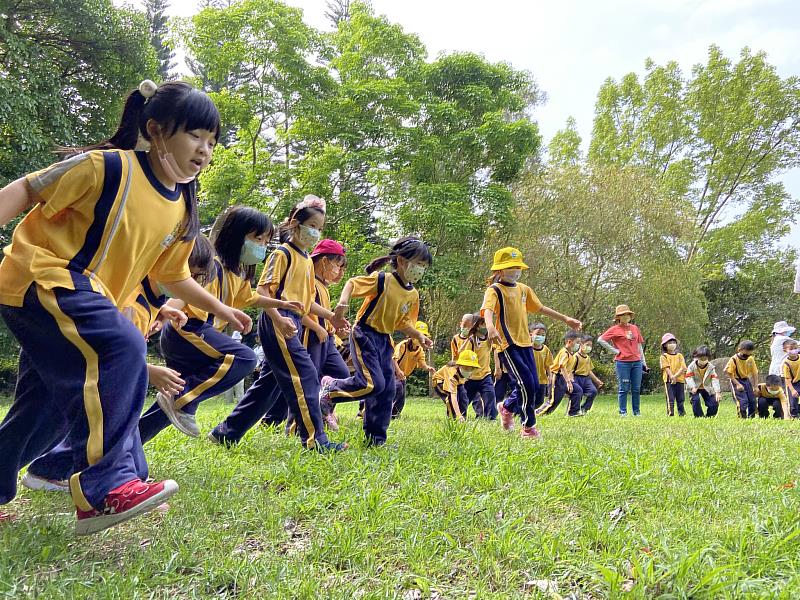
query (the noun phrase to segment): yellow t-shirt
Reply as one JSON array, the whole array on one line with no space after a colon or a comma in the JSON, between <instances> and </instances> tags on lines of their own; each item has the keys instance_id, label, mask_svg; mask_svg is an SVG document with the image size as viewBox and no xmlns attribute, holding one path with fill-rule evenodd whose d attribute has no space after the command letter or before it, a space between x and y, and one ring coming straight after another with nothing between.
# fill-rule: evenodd
<instances>
[{"instance_id":1,"label":"yellow t-shirt","mask_svg":"<svg viewBox=\"0 0 800 600\"><path fill-rule=\"evenodd\" d=\"M404 339L395 346L393 357L397 362L400 369L407 377L412 374L416 368L424 368L426 363L424 350L420 344L415 342L414 350L409 349L410 339Z\"/></svg>"},{"instance_id":2,"label":"yellow t-shirt","mask_svg":"<svg viewBox=\"0 0 800 600\"><path fill-rule=\"evenodd\" d=\"M154 320L158 315L161 307L166 300L166 296L159 296L155 291L153 287L153 283L149 278L145 278L138 288L128 299L120 310L137 328L142 333L143 337L147 335Z\"/></svg>"},{"instance_id":3,"label":"yellow t-shirt","mask_svg":"<svg viewBox=\"0 0 800 600\"><path fill-rule=\"evenodd\" d=\"M668 377L666 371L669 368L673 375L683 368L685 372L686 366L684 356L680 353L671 354L667 353L662 353L660 360L660 366L662 373L662 380L667 383ZM676 378L676 383L685 383L685 373Z\"/></svg>"},{"instance_id":4,"label":"yellow t-shirt","mask_svg":"<svg viewBox=\"0 0 800 600\"><path fill-rule=\"evenodd\" d=\"M90 289L103 294L118 306L125 303L148 274L156 281L170 283L190 278L188 259L194 243L180 241L186 216L182 185L177 185L175 191L168 190L155 177L143 152L110 150L88 152L63 161L27 176L27 181L41 202L34 207L17 226L0 266L0 303L15 306L22 306L25 292L33 281L44 288Z\"/></svg>"},{"instance_id":5,"label":"yellow t-shirt","mask_svg":"<svg viewBox=\"0 0 800 600\"><path fill-rule=\"evenodd\" d=\"M543 344L540 349L533 348L534 358L537 370L538 380L540 384L546 384L548 380L548 373L554 362L554 358L552 353L548 346Z\"/></svg>"},{"instance_id":6,"label":"yellow t-shirt","mask_svg":"<svg viewBox=\"0 0 800 600\"><path fill-rule=\"evenodd\" d=\"M451 351L451 360L456 361L461 351L468 348L472 349L469 337L465 338L460 335L460 333L454 335L451 339L450 347Z\"/></svg>"},{"instance_id":7,"label":"yellow t-shirt","mask_svg":"<svg viewBox=\"0 0 800 600\"><path fill-rule=\"evenodd\" d=\"M328 288L325 283L315 276L314 282L315 288L315 294L314 301L322 307L326 309L330 310L330 297ZM335 330L331 324L325 318L315 315L309 315L309 317L314 320L326 330L331 336L335 336ZM305 328L303 335L303 343L307 348L312 335L317 339L316 334L313 334L309 328Z\"/></svg>"},{"instance_id":8,"label":"yellow t-shirt","mask_svg":"<svg viewBox=\"0 0 800 600\"><path fill-rule=\"evenodd\" d=\"M593 363L590 357L580 352L575 354L575 361L574 374L580 376L588 376L593 370Z\"/></svg>"},{"instance_id":9,"label":"yellow t-shirt","mask_svg":"<svg viewBox=\"0 0 800 600\"><path fill-rule=\"evenodd\" d=\"M745 379L758 376L758 369L754 359L751 355L745 360L740 359L736 354L727 363L724 370L731 378L738 379Z\"/></svg>"},{"instance_id":10,"label":"yellow t-shirt","mask_svg":"<svg viewBox=\"0 0 800 600\"><path fill-rule=\"evenodd\" d=\"M418 319L419 309L419 293L411 284L404 285L396 274L379 271L368 275L355 277L350 280L354 283L352 297L365 298L358 312L356 320L367 325L380 333L390 334L402 328L413 327Z\"/></svg>"},{"instance_id":11,"label":"yellow t-shirt","mask_svg":"<svg viewBox=\"0 0 800 600\"><path fill-rule=\"evenodd\" d=\"M762 383L757 385L755 392L755 396L758 398L777 399L779 400L782 407L784 418L786 420L790 419L788 398L782 388L779 388L777 393L773 394L769 392L766 384Z\"/></svg>"},{"instance_id":12,"label":"yellow t-shirt","mask_svg":"<svg viewBox=\"0 0 800 600\"><path fill-rule=\"evenodd\" d=\"M457 360L458 356L462 351L467 350L473 351L477 356L480 367L472 373L470 380L481 380L491 374L491 360L492 346L488 340L481 340L474 337L462 338L459 334L455 334L451 340L451 353L453 361Z\"/></svg>"},{"instance_id":13,"label":"yellow t-shirt","mask_svg":"<svg viewBox=\"0 0 800 600\"><path fill-rule=\"evenodd\" d=\"M252 287L249 281L245 279L239 274L225 268L219 258L215 257L215 278L204 287L212 295L219 299L222 303L237 309L247 308L254 305L258 300L260 296ZM185 310L188 317L206 321L209 316L207 312L191 305L186 305ZM218 330L223 330L228 323L215 318L213 326Z\"/></svg>"},{"instance_id":14,"label":"yellow t-shirt","mask_svg":"<svg viewBox=\"0 0 800 600\"><path fill-rule=\"evenodd\" d=\"M306 253L290 242L285 242L270 254L266 266L263 270L258 285L266 287L270 292L272 297L286 301L297 301L302 303L304 307L303 315L308 314L314 299L315 292L313 263Z\"/></svg>"},{"instance_id":15,"label":"yellow t-shirt","mask_svg":"<svg viewBox=\"0 0 800 600\"><path fill-rule=\"evenodd\" d=\"M494 324L499 332L501 341L501 349L504 350L511 344L521 347L528 347L532 346L527 323L527 313L537 313L543 306L531 288L522 283L510 284L499 282L487 288L481 309L481 315L484 315L486 310L491 310L495 316Z\"/></svg>"},{"instance_id":16,"label":"yellow t-shirt","mask_svg":"<svg viewBox=\"0 0 800 600\"><path fill-rule=\"evenodd\" d=\"M576 355L563 346L556 355L550 370L556 374L560 374L562 369L568 373L574 373L577 360L576 359Z\"/></svg>"},{"instance_id":17,"label":"yellow t-shirt","mask_svg":"<svg viewBox=\"0 0 800 600\"><path fill-rule=\"evenodd\" d=\"M448 395L456 395L458 386L464 383L464 379L459 372L456 366L450 366L446 365L434 373L432 380L434 386L442 393Z\"/></svg>"},{"instance_id":18,"label":"yellow t-shirt","mask_svg":"<svg viewBox=\"0 0 800 600\"><path fill-rule=\"evenodd\" d=\"M784 360L783 367L783 377L794 383L800 381L800 357L793 359L788 358Z\"/></svg>"}]
</instances>

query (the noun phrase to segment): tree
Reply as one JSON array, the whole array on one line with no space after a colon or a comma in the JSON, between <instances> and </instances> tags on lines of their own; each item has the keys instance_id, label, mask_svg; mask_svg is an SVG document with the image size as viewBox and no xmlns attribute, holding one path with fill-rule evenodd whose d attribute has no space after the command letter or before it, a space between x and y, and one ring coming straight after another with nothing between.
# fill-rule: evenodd
<instances>
[{"instance_id":1,"label":"tree","mask_svg":"<svg viewBox=\"0 0 800 600\"><path fill-rule=\"evenodd\" d=\"M334 27L337 27L340 21L346 20L350 18L350 0L328 0L326 3L325 17L332 23Z\"/></svg>"},{"instance_id":2,"label":"tree","mask_svg":"<svg viewBox=\"0 0 800 600\"><path fill-rule=\"evenodd\" d=\"M171 72L177 64L173 62L176 53L167 45L166 40L168 36L168 18L165 13L169 5L168 0L145 0L144 4L146 17L149 24L150 42L154 49L159 63L158 71L160 76L160 81L166 81L172 78Z\"/></svg>"}]
</instances>

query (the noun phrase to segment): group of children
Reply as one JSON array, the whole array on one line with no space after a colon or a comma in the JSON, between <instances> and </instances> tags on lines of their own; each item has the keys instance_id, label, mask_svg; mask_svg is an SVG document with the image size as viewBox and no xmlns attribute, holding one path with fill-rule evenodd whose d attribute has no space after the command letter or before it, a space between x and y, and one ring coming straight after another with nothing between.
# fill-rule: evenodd
<instances>
[{"instance_id":1,"label":"group of children","mask_svg":"<svg viewBox=\"0 0 800 600\"><path fill-rule=\"evenodd\" d=\"M240 443L247 432L264 419L277 423L285 418L305 449L321 452L341 452L347 445L330 440L325 429L336 430L335 404L359 401L367 445L385 445L391 418L400 416L405 399L405 380L416 367L433 372L434 386L453 418L463 418L470 402L478 417L499 418L507 430L519 416L522 438L538 438L537 416L554 412L565 395L571 417L587 413L602 383L594 374L591 358L592 338L580 335L581 322L543 305L530 287L518 281L527 266L517 248L496 251L480 312L466 315L452 345L452 361L437 371L425 362L424 351L433 345L426 325L419 321L419 283L432 262L427 243L412 235L398 239L387 253L366 265L365 274L348 279L335 306L327 288L342 279L346 264L345 247L322 236L327 213L325 200L307 195L278 227L256 209L236 205L218 217L209 240L199 233L195 178L209 163L220 132L220 116L209 96L180 81L158 85L145 80L126 100L119 128L106 142L74 150L69 158L0 189L0 225L27 211L0 263L0 313L21 347L16 397L0 428L0 505L14 499L19 471L28 466L22 482L30 488L69 491L76 506L78 535L95 533L159 507L179 489L174 480L151 481L144 446L169 425L189 436L199 436L196 414L202 401L230 390L257 366L255 352L224 331L249 332L253 322L242 309L259 306L258 333L265 358L257 377L230 414L208 434L208 440L225 447ZM571 328L555 358L544 343L546 328L540 323L528 328L528 315L534 313L559 320ZM695 373L670 362L670 386L686 375L704 390L710 377L698 361ZM146 339L158 334L166 366L146 364ZM142 413L148 383L156 388L156 402ZM743 357L740 384L746 393L750 368ZM362 301L351 323L348 318L353 297ZM264 266L255 291L250 284L261 262ZM267 253L276 228L279 245ZM396 331L408 338L394 345Z\"/></svg>"}]
</instances>

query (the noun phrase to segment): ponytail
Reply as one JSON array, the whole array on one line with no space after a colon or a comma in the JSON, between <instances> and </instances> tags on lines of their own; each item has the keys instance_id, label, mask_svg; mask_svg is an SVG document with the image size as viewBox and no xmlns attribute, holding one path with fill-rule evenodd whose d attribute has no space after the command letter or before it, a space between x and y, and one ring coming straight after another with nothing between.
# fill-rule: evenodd
<instances>
[{"instance_id":1,"label":"ponytail","mask_svg":"<svg viewBox=\"0 0 800 600\"><path fill-rule=\"evenodd\" d=\"M397 257L402 257L408 260L420 259L426 262L430 265L432 261L432 255L429 246L425 242L418 238L413 236L405 236L397 240L393 246L389 254L375 259L368 264L365 269L367 274L369 274L384 267L390 261L394 270L397 266Z\"/></svg>"},{"instance_id":2,"label":"ponytail","mask_svg":"<svg viewBox=\"0 0 800 600\"><path fill-rule=\"evenodd\" d=\"M486 286L490 286L496 283L500 280L500 272L498 271L493 271L491 276L486 279Z\"/></svg>"},{"instance_id":3,"label":"ponytail","mask_svg":"<svg viewBox=\"0 0 800 600\"><path fill-rule=\"evenodd\" d=\"M392 267L396 266L396 258L390 254L375 259L370 262L365 268L366 273L370 274L384 267L387 263L392 262Z\"/></svg>"}]
</instances>

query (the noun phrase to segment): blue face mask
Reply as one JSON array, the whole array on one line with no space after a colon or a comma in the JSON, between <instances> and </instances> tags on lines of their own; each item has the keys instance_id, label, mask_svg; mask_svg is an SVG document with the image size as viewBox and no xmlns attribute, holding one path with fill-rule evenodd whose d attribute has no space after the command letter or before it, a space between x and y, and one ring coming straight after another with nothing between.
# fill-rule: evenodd
<instances>
[{"instance_id":1,"label":"blue face mask","mask_svg":"<svg viewBox=\"0 0 800 600\"><path fill-rule=\"evenodd\" d=\"M544 343L546 339L544 335L535 335L533 338L533 343L540 345Z\"/></svg>"},{"instance_id":2,"label":"blue face mask","mask_svg":"<svg viewBox=\"0 0 800 600\"><path fill-rule=\"evenodd\" d=\"M240 262L247 266L258 264L264 260L266 256L266 247L251 240L247 239L244 242L240 255Z\"/></svg>"}]
</instances>

